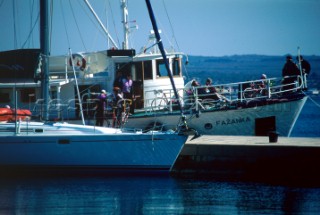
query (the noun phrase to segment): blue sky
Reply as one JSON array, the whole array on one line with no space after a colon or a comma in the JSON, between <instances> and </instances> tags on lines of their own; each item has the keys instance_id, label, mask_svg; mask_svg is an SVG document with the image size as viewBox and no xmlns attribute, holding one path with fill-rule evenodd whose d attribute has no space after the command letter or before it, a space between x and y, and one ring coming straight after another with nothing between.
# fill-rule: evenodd
<instances>
[{"instance_id":1,"label":"blue sky","mask_svg":"<svg viewBox=\"0 0 320 215\"><path fill-rule=\"evenodd\" d=\"M319 26L320 14L320 0L151 0L159 27L162 31L163 42L166 47L173 46L177 49L190 55L217 56L240 54L251 54L284 55L288 53L295 55L299 46L303 55L320 55L320 30ZM52 38L51 43L51 55L67 54L69 47L74 52L103 50L109 47L105 36L101 31L88 10L82 0L53 0ZM26 48L39 47L38 24L36 24L33 33L28 36L37 18L38 1L30 0L0 0L0 22L1 36L0 51L18 48ZM131 45L139 51L143 46L147 45L148 36L151 25L144 0L129 0L129 21L136 20L139 29L133 29L130 39ZM110 32L115 41L123 42L120 7L120 0L90 0L91 4L104 23L108 26ZM135 23L131 22L133 28Z\"/></svg>"}]
</instances>

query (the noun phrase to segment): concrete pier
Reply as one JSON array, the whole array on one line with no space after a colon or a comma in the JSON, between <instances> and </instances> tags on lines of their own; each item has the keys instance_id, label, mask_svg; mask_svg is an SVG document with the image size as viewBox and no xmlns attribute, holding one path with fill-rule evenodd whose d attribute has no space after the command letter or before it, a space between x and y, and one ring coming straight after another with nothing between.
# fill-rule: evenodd
<instances>
[{"instance_id":1,"label":"concrete pier","mask_svg":"<svg viewBox=\"0 0 320 215\"><path fill-rule=\"evenodd\" d=\"M270 179L302 180L309 179L316 180L320 179L320 138L293 138L279 137L277 142L269 143L269 137L263 136L264 137L249 136L213 136L205 135L195 139L189 138L175 162L170 171L172 176L205 176L234 179L237 178L247 178L251 179L255 178Z\"/></svg>"}]
</instances>

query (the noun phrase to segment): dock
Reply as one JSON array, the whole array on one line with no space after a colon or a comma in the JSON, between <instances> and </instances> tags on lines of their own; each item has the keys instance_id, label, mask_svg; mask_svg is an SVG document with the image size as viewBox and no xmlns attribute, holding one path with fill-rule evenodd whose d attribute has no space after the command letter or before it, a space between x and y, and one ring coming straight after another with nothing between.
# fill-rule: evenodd
<instances>
[{"instance_id":1,"label":"dock","mask_svg":"<svg viewBox=\"0 0 320 215\"><path fill-rule=\"evenodd\" d=\"M253 179L257 178L268 179L303 180L309 179L316 180L320 180L320 138L294 138L280 137L275 140L270 140L278 142L270 142L268 136L223 136L206 135L193 139L189 138L180 153L170 170L171 175L176 176L208 177L227 178L231 179L242 178Z\"/></svg>"}]
</instances>

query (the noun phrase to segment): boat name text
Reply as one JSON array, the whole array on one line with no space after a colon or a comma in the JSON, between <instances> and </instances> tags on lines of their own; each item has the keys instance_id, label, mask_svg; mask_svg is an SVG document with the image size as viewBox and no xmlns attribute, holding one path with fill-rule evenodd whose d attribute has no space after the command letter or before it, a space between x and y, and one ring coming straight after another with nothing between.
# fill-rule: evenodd
<instances>
[{"instance_id":1,"label":"boat name text","mask_svg":"<svg viewBox=\"0 0 320 215\"><path fill-rule=\"evenodd\" d=\"M223 125L239 124L240 123L250 122L252 120L248 117L240 117L238 118L232 119L228 118L224 120L217 120L216 122L216 126Z\"/></svg>"}]
</instances>

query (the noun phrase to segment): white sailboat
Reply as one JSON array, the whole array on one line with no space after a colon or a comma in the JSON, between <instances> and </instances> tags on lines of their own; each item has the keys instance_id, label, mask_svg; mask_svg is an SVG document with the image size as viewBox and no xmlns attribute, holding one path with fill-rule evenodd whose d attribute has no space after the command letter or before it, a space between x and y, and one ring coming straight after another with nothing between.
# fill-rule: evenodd
<instances>
[{"instance_id":1,"label":"white sailboat","mask_svg":"<svg viewBox=\"0 0 320 215\"><path fill-rule=\"evenodd\" d=\"M168 170L171 166L179 153L187 137L173 132L156 132L144 133L138 130L127 131L119 129L58 123L49 124L37 122L18 122L18 124L12 123L0 123L0 167L10 169L18 168L23 169L29 168L38 169L50 169L54 168L71 169L79 169L91 171L97 169L106 171L116 169L121 170Z\"/></svg>"},{"instance_id":2,"label":"white sailboat","mask_svg":"<svg viewBox=\"0 0 320 215\"><path fill-rule=\"evenodd\" d=\"M62 169L101 170L119 169L124 170L164 170L168 171L181 149L187 139L187 135L183 135L179 127L174 131L166 131L168 132L157 131L143 132L139 129L121 129L59 123L23 121L16 116L14 122L10 122L0 123L0 168L5 170L20 169L43 170ZM53 82L49 80L47 60L43 60L41 67L41 76L40 81L42 88L43 101L42 116L45 120L50 104L48 94L49 88L53 86ZM47 25L48 21L47 17L49 6L48 1L40 0L41 16L41 35L42 39L41 48L41 58L46 58L48 55L48 43L45 39L48 33ZM20 62L13 55L14 61L18 64L12 64L12 61L2 62L2 67L13 71L13 73L24 71L24 64ZM36 61L38 58L31 55L23 55L26 61ZM23 86L27 86L25 82L19 83ZM40 50L31 50L32 53L39 51ZM18 107L16 98L15 106ZM23 51L30 52L30 50L24 50ZM14 108L13 113L17 112ZM17 52L8 52L11 54ZM2 73L6 70L2 69Z\"/></svg>"}]
</instances>

